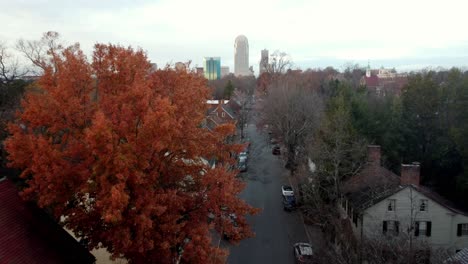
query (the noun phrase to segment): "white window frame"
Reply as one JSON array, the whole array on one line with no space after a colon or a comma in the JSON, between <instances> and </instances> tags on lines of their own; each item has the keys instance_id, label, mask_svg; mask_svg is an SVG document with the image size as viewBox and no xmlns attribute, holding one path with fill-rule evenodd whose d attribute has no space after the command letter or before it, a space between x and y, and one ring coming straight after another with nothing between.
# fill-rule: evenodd
<instances>
[{"instance_id":1,"label":"white window frame","mask_svg":"<svg viewBox=\"0 0 468 264\"><path fill-rule=\"evenodd\" d=\"M222 113L222 117L225 117L225 113L223 111Z\"/></svg>"},{"instance_id":2,"label":"white window frame","mask_svg":"<svg viewBox=\"0 0 468 264\"><path fill-rule=\"evenodd\" d=\"M419 211L422 212L427 212L428 210L428 200L426 199L420 199L419 207Z\"/></svg>"},{"instance_id":3,"label":"white window frame","mask_svg":"<svg viewBox=\"0 0 468 264\"><path fill-rule=\"evenodd\" d=\"M426 236L427 228L427 222L425 221L418 221L419 223L418 222L419 232L419 236L423 235ZM421 227L425 226L424 227L424 228Z\"/></svg>"},{"instance_id":4,"label":"white window frame","mask_svg":"<svg viewBox=\"0 0 468 264\"><path fill-rule=\"evenodd\" d=\"M390 212L395 212L396 210L396 200L394 199L388 199L387 202L387 211Z\"/></svg>"},{"instance_id":5,"label":"white window frame","mask_svg":"<svg viewBox=\"0 0 468 264\"><path fill-rule=\"evenodd\" d=\"M461 226L461 236L468 236L468 223L462 223Z\"/></svg>"}]
</instances>

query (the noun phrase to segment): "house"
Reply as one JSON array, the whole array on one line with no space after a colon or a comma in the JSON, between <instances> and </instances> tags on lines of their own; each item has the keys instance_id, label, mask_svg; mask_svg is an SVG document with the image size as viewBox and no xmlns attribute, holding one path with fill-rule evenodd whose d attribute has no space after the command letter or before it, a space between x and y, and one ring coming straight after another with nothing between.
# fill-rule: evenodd
<instances>
[{"instance_id":1,"label":"house","mask_svg":"<svg viewBox=\"0 0 468 264\"><path fill-rule=\"evenodd\" d=\"M235 124L236 120L234 112L229 105L229 100L208 100L207 104L211 105L207 111L205 125L208 129L212 130L217 126L222 124L231 123Z\"/></svg>"},{"instance_id":2,"label":"house","mask_svg":"<svg viewBox=\"0 0 468 264\"><path fill-rule=\"evenodd\" d=\"M358 240L365 238L389 237L398 238L411 237L414 241L426 243L434 248L444 248L454 253L464 248L468 248L468 213L464 212L432 190L420 184L420 167L419 163L407 164L402 164L401 173L399 177L381 166L380 161L380 146L368 146L368 161L364 169L357 175L344 182L343 189L344 195L340 202L339 209L343 218L347 218L352 224L353 232Z\"/></svg>"},{"instance_id":3,"label":"house","mask_svg":"<svg viewBox=\"0 0 468 264\"><path fill-rule=\"evenodd\" d=\"M33 203L23 201L18 194L16 187L13 183L3 177L0 182L0 263L42 263L46 264L61 263L95 263L95 258L86 248L81 245L59 225L42 210Z\"/></svg>"},{"instance_id":4,"label":"house","mask_svg":"<svg viewBox=\"0 0 468 264\"><path fill-rule=\"evenodd\" d=\"M369 92L378 96L382 96L383 97L392 94L397 96L401 95L402 88L407 84L407 74L399 74L393 71L386 69L382 68L378 70L371 70L369 64L366 71L366 75L361 78L360 83L362 86L366 86Z\"/></svg>"}]
</instances>

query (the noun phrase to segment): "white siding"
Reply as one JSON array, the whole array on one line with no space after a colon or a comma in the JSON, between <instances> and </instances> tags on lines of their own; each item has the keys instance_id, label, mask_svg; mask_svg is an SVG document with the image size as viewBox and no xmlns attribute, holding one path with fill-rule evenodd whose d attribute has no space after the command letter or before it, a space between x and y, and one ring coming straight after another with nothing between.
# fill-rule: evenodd
<instances>
[{"instance_id":1,"label":"white siding","mask_svg":"<svg viewBox=\"0 0 468 264\"><path fill-rule=\"evenodd\" d=\"M442 247L456 249L460 249L468 246L468 236L457 237L457 224L462 223L468 223L468 217L463 215L457 214L440 205L434 201L413 189L414 188L407 187L396 193L384 200L367 209L364 214L364 235L369 237L383 234L383 221L395 220L400 222L399 233L400 236L410 235L414 236L414 230L409 232L408 229L411 225L412 221L431 221L431 237L426 237L423 233L414 239L419 240L425 240L435 247ZM427 209L424 213L419 211L419 205L422 198L428 200ZM395 209L392 213L387 210L387 203L388 199L395 199Z\"/></svg>"}]
</instances>

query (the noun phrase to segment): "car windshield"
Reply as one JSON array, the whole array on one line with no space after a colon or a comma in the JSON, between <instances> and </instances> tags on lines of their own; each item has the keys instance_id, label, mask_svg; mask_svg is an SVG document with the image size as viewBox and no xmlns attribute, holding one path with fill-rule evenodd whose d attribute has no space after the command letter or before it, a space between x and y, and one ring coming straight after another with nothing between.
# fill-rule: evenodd
<instances>
[{"instance_id":1,"label":"car windshield","mask_svg":"<svg viewBox=\"0 0 468 264\"><path fill-rule=\"evenodd\" d=\"M292 187L288 186L283 186L283 189L286 191L292 191Z\"/></svg>"},{"instance_id":2,"label":"car windshield","mask_svg":"<svg viewBox=\"0 0 468 264\"><path fill-rule=\"evenodd\" d=\"M305 257L312 256L313 252L312 253L312 248L310 246L306 245L300 245L299 248L300 254Z\"/></svg>"}]
</instances>

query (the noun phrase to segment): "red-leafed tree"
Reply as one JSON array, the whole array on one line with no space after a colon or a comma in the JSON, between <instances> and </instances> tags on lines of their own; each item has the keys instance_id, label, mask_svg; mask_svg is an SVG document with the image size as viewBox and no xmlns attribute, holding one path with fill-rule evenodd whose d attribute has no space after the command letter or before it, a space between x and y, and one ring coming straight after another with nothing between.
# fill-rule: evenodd
<instances>
[{"instance_id":1,"label":"red-leafed tree","mask_svg":"<svg viewBox=\"0 0 468 264\"><path fill-rule=\"evenodd\" d=\"M52 209L57 219L61 217L65 226L70 229L91 248L105 247L116 257L123 257L134 263L221 263L227 252L212 245L213 230L229 235L234 242L253 235L244 217L257 211L237 197L243 186L235 177L235 172L229 170L234 161L229 155L239 147L226 144L224 139L235 130L229 125L219 127L213 133L202 127L209 92L204 79L190 73L168 69L153 72L144 52L117 46L96 44L91 64L77 45L49 53L51 64L44 68L44 74L37 84L40 89L26 95L16 121L7 127L12 135L6 142L11 167L21 168L28 185L21 194L26 198L37 201L39 206ZM216 158L218 166L213 169L202 159Z\"/></svg>"}]
</instances>

